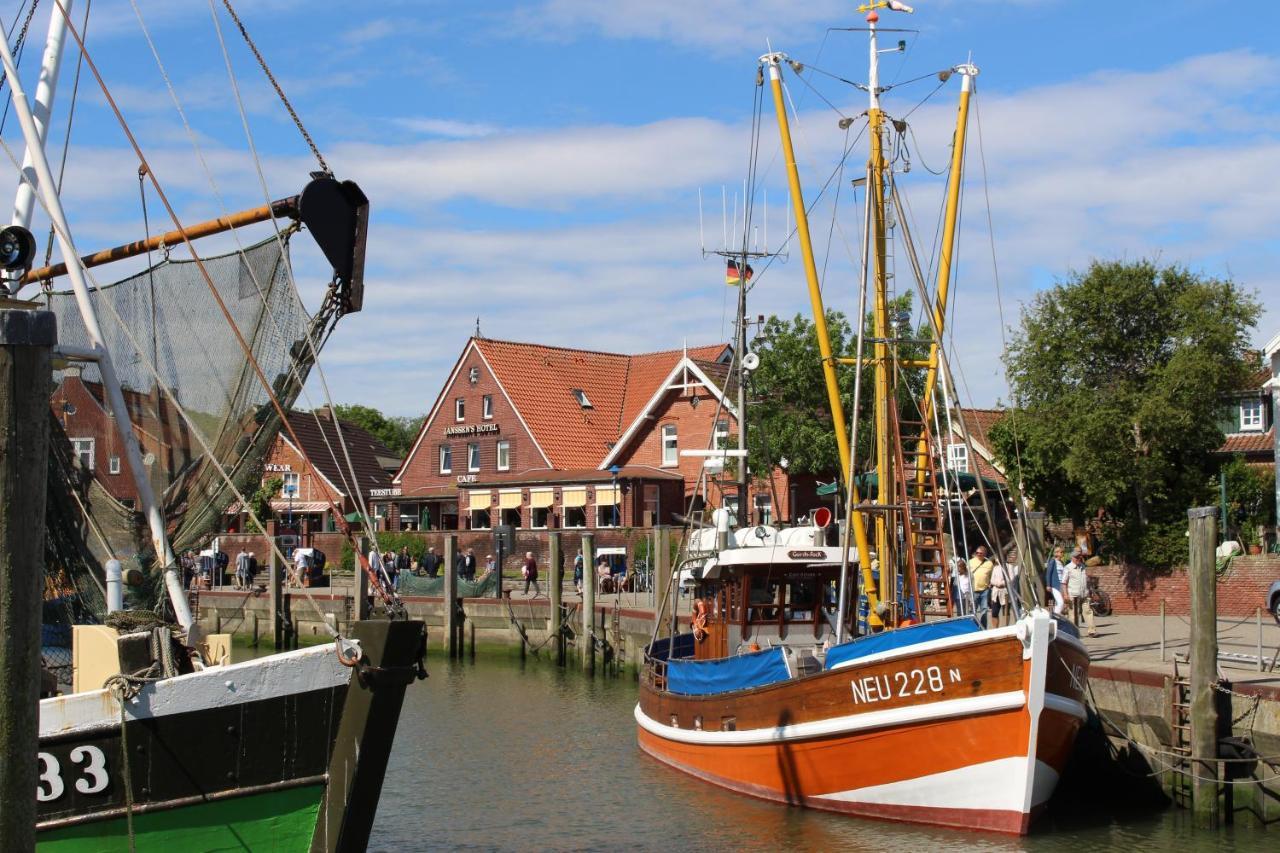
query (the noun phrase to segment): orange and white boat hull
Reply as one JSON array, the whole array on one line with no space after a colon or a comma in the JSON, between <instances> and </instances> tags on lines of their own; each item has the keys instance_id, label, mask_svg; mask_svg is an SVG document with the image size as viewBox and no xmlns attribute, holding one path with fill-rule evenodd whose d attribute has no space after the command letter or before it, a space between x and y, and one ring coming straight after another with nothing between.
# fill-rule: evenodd
<instances>
[{"instance_id":1,"label":"orange and white boat hull","mask_svg":"<svg viewBox=\"0 0 1280 853\"><path fill-rule=\"evenodd\" d=\"M1040 610L1012 627L917 645L767 688L709 697L667 697L665 703L643 693L636 711L639 744L649 755L689 774L739 792L779 802L870 817L1021 834L1052 794L1085 714L1081 691L1088 664L1087 652L1075 638L1058 634L1052 618ZM739 727L736 721L751 718L752 707L768 707L769 726ZM992 677L973 677L986 656L991 665ZM928 690L933 672L942 674L942 690ZM1013 656L1022 676L1014 682ZM928 674L918 686L914 673Z\"/></svg>"}]
</instances>

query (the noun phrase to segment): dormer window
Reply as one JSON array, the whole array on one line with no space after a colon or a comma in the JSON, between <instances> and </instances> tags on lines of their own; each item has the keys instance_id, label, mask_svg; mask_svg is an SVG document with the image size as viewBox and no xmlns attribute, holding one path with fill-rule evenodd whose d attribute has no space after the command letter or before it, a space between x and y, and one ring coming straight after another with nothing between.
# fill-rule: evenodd
<instances>
[{"instance_id":1,"label":"dormer window","mask_svg":"<svg viewBox=\"0 0 1280 853\"><path fill-rule=\"evenodd\" d=\"M582 409L591 409L593 407L586 394L582 389L572 389L572 394Z\"/></svg>"},{"instance_id":2,"label":"dormer window","mask_svg":"<svg viewBox=\"0 0 1280 853\"><path fill-rule=\"evenodd\" d=\"M1264 401L1260 399L1242 400L1240 407L1240 432L1253 432L1262 431L1264 427Z\"/></svg>"}]
</instances>

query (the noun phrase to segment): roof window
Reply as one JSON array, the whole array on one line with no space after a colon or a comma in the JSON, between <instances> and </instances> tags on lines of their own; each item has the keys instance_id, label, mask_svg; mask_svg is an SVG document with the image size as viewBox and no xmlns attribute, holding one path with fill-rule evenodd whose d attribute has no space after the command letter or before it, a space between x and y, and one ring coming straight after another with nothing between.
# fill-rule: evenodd
<instances>
[{"instance_id":1,"label":"roof window","mask_svg":"<svg viewBox=\"0 0 1280 853\"><path fill-rule=\"evenodd\" d=\"M591 409L593 407L586 394L582 389L572 389L572 394L582 408L587 409Z\"/></svg>"}]
</instances>

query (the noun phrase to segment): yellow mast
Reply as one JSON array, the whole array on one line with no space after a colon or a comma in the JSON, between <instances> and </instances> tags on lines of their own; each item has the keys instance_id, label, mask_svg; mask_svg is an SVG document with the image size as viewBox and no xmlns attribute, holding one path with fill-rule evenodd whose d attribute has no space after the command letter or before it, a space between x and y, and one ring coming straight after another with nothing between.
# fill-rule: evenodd
<instances>
[{"instance_id":1,"label":"yellow mast","mask_svg":"<svg viewBox=\"0 0 1280 853\"><path fill-rule=\"evenodd\" d=\"M937 379L941 341L945 321L955 239L965 149L968 111L973 79L978 75L978 68L970 63L955 67L954 71L962 75L962 82L949 178L937 281L935 305L933 311L935 337L931 343L921 407L923 421L927 425L932 415L933 397ZM922 439L916 451L919 464L916 480L917 495L922 493L926 474L923 464L931 451Z\"/></svg>"},{"instance_id":2,"label":"yellow mast","mask_svg":"<svg viewBox=\"0 0 1280 853\"><path fill-rule=\"evenodd\" d=\"M815 264L805 205L789 129L781 83L780 64L785 58L784 54L775 52L761 56L761 62L767 65L783 151L796 218L796 231L800 241L807 283L823 366L824 378L835 429L840 460L840 479L847 482L851 455L844 412L836 375L836 363L831 349L822 297ZM871 583L870 566L866 556L870 550L862 513L853 513L853 530L859 560L863 573L863 587L869 598L872 624L880 624L876 611L877 597ZM847 483L854 503L859 501L856 485Z\"/></svg>"}]
</instances>

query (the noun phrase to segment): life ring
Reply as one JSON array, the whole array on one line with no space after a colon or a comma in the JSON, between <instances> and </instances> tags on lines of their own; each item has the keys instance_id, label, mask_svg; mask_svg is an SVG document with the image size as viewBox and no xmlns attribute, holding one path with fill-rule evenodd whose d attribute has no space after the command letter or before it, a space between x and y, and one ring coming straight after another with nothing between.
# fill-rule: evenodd
<instances>
[{"instance_id":1,"label":"life ring","mask_svg":"<svg viewBox=\"0 0 1280 853\"><path fill-rule=\"evenodd\" d=\"M707 617L707 607L705 602L701 599L695 599L693 606L693 614L691 622L694 637L696 641L700 642L705 640L709 634L706 629Z\"/></svg>"}]
</instances>

